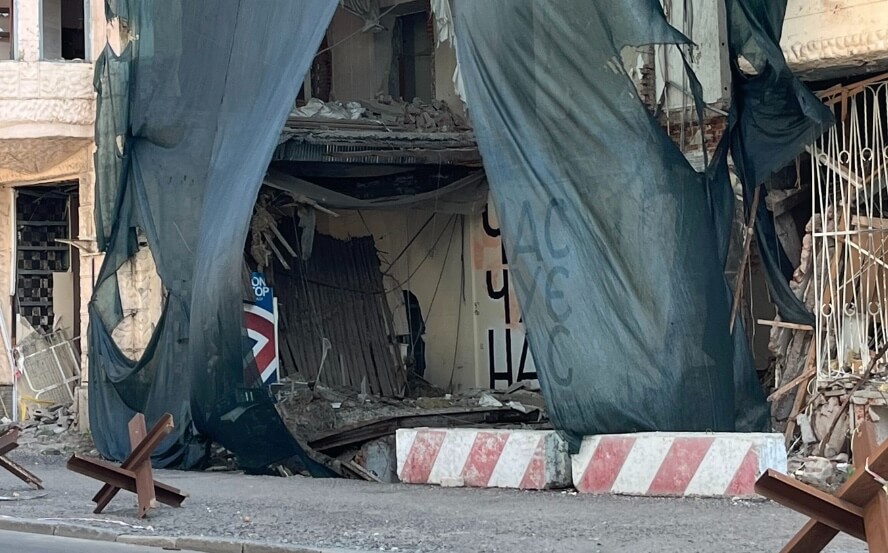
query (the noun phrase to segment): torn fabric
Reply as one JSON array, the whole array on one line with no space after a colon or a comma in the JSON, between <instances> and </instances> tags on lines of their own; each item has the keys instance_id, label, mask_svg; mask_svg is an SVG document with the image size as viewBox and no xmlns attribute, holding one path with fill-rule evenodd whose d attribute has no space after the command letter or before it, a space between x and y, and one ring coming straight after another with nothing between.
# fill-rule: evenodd
<instances>
[{"instance_id":1,"label":"torn fabric","mask_svg":"<svg viewBox=\"0 0 888 553\"><path fill-rule=\"evenodd\" d=\"M151 1L109 0L106 12L127 27L131 41L119 56L107 46L97 64L96 224L99 243L106 254L89 307L90 421L96 446L104 457L121 461L131 452L126 422L137 412L145 413L150 425L165 412L173 413L176 429L157 449L153 460L156 466L194 467L204 459L209 439L220 443L235 453L244 468L255 469L295 456L308 468L314 468L285 427L266 393L246 386L241 305L241 279L243 248L256 196L294 98L337 6L336 0L268 0L255 7L240 0ZM123 315L117 287L117 271L135 252L137 234L145 233L166 293L166 306L142 358L132 362L122 354L111 334Z\"/></svg>"},{"instance_id":2,"label":"torn fabric","mask_svg":"<svg viewBox=\"0 0 888 553\"><path fill-rule=\"evenodd\" d=\"M722 142L705 175L695 172L641 101L621 62L622 47L652 44L687 44L688 39L667 23L659 1L611 2L600 0L455 0L454 7L459 59L467 86L467 99L486 169L531 346L552 421L576 445L583 435L647 431L765 431L769 415L742 332L729 333L731 293L723 273L734 202L727 169L728 142ZM770 38L734 19L732 33L743 33L761 42ZM766 18L775 14L752 2L746 7ZM781 158L800 145L795 143L779 151L773 162L786 164ZM698 108L702 97L691 73ZM741 109L751 109L739 89Z\"/></svg>"}]
</instances>

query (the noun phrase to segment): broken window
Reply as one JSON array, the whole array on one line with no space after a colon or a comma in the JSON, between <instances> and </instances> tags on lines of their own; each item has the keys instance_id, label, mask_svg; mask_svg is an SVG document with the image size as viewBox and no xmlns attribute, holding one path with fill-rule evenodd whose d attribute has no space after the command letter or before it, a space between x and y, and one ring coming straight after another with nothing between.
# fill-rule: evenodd
<instances>
[{"instance_id":1,"label":"broken window","mask_svg":"<svg viewBox=\"0 0 888 553\"><path fill-rule=\"evenodd\" d=\"M0 0L0 61L13 58L13 31L12 0Z\"/></svg>"},{"instance_id":2,"label":"broken window","mask_svg":"<svg viewBox=\"0 0 888 553\"><path fill-rule=\"evenodd\" d=\"M409 101L418 98L427 103L432 102L433 86L433 73L432 69L434 47L429 15L425 8L416 13L403 15L397 18L393 31L393 64L392 77L398 79L389 86L393 95Z\"/></svg>"},{"instance_id":3,"label":"broken window","mask_svg":"<svg viewBox=\"0 0 888 553\"><path fill-rule=\"evenodd\" d=\"M75 284L72 268L70 246L58 240L68 240L70 236L70 193L63 187L43 187L23 188L16 190L16 222L17 232L16 255L16 314L33 328L48 334L63 325L73 331L75 320L74 310Z\"/></svg>"},{"instance_id":4,"label":"broken window","mask_svg":"<svg viewBox=\"0 0 888 553\"><path fill-rule=\"evenodd\" d=\"M42 0L41 9L41 26L42 58L46 60L86 60L86 34L84 0Z\"/></svg>"}]
</instances>

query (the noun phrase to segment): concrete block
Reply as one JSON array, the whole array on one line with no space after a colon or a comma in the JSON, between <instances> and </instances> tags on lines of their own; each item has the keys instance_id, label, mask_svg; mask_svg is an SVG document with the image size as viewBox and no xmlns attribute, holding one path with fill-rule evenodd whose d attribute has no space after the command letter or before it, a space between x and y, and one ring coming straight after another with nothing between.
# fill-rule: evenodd
<instances>
[{"instance_id":1,"label":"concrete block","mask_svg":"<svg viewBox=\"0 0 888 553\"><path fill-rule=\"evenodd\" d=\"M755 497L754 483L761 474L769 468L786 474L788 462L782 434L760 433L641 433L637 434L589 436L585 438L577 455L572 456L573 485L582 493L649 496Z\"/></svg>"},{"instance_id":2,"label":"concrete block","mask_svg":"<svg viewBox=\"0 0 888 553\"><path fill-rule=\"evenodd\" d=\"M213 538L198 536L177 537L176 541L176 547L183 550L188 550L206 553L244 553L244 544L242 541L219 538Z\"/></svg>"},{"instance_id":3,"label":"concrete block","mask_svg":"<svg viewBox=\"0 0 888 553\"><path fill-rule=\"evenodd\" d=\"M396 437L398 476L402 482L415 484L458 485L474 487L532 489L549 489L570 487L570 461L566 443L556 432L514 429L470 429L462 428L440 429L398 429Z\"/></svg>"},{"instance_id":4,"label":"concrete block","mask_svg":"<svg viewBox=\"0 0 888 553\"><path fill-rule=\"evenodd\" d=\"M54 535L56 536L97 541L108 541L113 542L117 540L118 532L106 529L79 525L61 524L56 526Z\"/></svg>"},{"instance_id":5,"label":"concrete block","mask_svg":"<svg viewBox=\"0 0 888 553\"><path fill-rule=\"evenodd\" d=\"M390 483L398 483L397 471L397 457L394 437L388 437L370 442L362 446L359 457L361 465L369 472L378 478L383 482Z\"/></svg>"},{"instance_id":6,"label":"concrete block","mask_svg":"<svg viewBox=\"0 0 888 553\"><path fill-rule=\"evenodd\" d=\"M118 535L116 542L120 543L143 546L144 547L158 547L172 550L178 548L176 538L168 536L160 536L129 534Z\"/></svg>"}]
</instances>

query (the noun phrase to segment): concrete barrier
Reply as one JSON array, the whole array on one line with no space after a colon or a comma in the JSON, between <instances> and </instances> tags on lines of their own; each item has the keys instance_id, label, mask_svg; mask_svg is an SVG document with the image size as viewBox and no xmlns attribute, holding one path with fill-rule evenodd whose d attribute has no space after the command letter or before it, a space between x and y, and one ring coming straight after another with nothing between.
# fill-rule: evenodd
<instances>
[{"instance_id":1,"label":"concrete barrier","mask_svg":"<svg viewBox=\"0 0 888 553\"><path fill-rule=\"evenodd\" d=\"M636 434L591 436L585 438L577 455L572 456L572 472L574 485L580 493L650 496L755 497L754 482L766 469L775 469L784 473L788 470L784 439L781 434L759 433L640 433Z\"/></svg>"},{"instance_id":2,"label":"concrete barrier","mask_svg":"<svg viewBox=\"0 0 888 553\"><path fill-rule=\"evenodd\" d=\"M417 429L398 429L396 437L398 477L404 483L465 487L510 488L537 490L570 487L570 461L566 443L554 431L474 429L438 429L421 428Z\"/></svg>"}]
</instances>

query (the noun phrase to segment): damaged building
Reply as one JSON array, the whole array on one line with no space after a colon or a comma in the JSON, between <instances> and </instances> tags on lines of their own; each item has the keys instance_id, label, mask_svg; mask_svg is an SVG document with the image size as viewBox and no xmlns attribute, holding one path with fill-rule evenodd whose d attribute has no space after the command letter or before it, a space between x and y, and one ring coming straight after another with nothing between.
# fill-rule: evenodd
<instances>
[{"instance_id":1,"label":"damaged building","mask_svg":"<svg viewBox=\"0 0 888 553\"><path fill-rule=\"evenodd\" d=\"M478 425L552 428L541 395L534 350L551 366L555 358L547 348L532 350L518 296L529 283L511 270L471 113L467 110L450 3L443 0L343 0L336 8L273 147L242 244L228 244L228 256L238 258L246 385L266 390L301 448L341 475L391 480L393 467L373 464L391 454L391 435L400 427ZM0 231L6 351L0 363L0 383L16 388L17 399L3 397L8 418L27 416L27 401L76 403L84 430L89 424L86 395L89 348L99 343L104 378L97 387L113 388L132 376L133 382L179 376L154 367L148 357L187 362L188 318L174 311L193 269L170 268L179 248L194 258L201 237L195 228L155 229L146 213L158 201L96 195L95 182L96 117L93 66L108 38L117 54L137 38L123 14L107 23L99 2L85 2L78 16L49 2L0 1L0 58L6 40L12 62L0 61L0 119L0 204L10 221ZM833 112L839 124L792 164L768 179L765 193L747 194L732 167L736 206L726 276L733 290L731 312L750 347L762 390L772 395L772 425L785 432L790 450L832 457L847 451L848 420L828 428L843 413L878 421L884 414L882 366L884 269L880 180L884 174L885 53L880 37L883 12L848 2L821 12L802 0L789 0L781 44L788 65ZM757 59L732 59L724 39L729 20L723 2L662 2L669 21L697 46L624 47L621 64L651 114L696 170L703 171L726 131L732 102L732 69L755 76ZM34 366L53 372L51 400L37 396L28 361L34 352L70 353L75 360ZM103 418L121 403L129 413L160 391L134 393L135 385L114 390L121 398L99 400ZM111 62L98 68L99 98L107 100L119 75ZM692 81L678 53L683 50L702 87L703 121L696 111ZM203 442L191 453L165 456L161 464L199 466L186 461L207 453ZM201 423L184 420L180 438L197 442ZM110 457L121 457L118 435L100 449ZM132 222L125 237L114 230L117 218ZM748 215L766 209L772 229ZM101 321L101 328L87 341L89 322ZM558 271L541 285L559 284L565 275ZM568 312L572 306L555 302L548 311ZM657 427L649 421L633 421L633 428ZM525 225L524 213L510 212L511 219ZM138 217L119 207L131 200ZM116 260L102 269L106 251ZM565 301L554 288L547 298ZM553 85L550 94L572 94ZM555 241L543 245L557 255Z\"/></svg>"}]
</instances>

